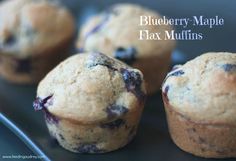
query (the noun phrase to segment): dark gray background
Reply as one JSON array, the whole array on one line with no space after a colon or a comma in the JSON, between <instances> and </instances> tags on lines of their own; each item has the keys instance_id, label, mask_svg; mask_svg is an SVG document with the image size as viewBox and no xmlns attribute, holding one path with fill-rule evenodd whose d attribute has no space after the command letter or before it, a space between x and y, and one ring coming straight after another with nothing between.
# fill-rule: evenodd
<instances>
[{"instance_id":1,"label":"dark gray background","mask_svg":"<svg viewBox=\"0 0 236 161\"><path fill-rule=\"evenodd\" d=\"M133 2L138 3L158 11L163 15L173 18L190 17L196 15L214 16L217 15L225 19L225 26L212 29L204 27L193 28L193 32L200 32L204 33L206 38L201 41L179 41L177 45L177 49L183 52L186 56L186 60L194 57L204 52L211 51L223 51L236 52L236 30L236 19L235 14L236 0L200 0L196 1L182 0L139 0L135 1L118 1L121 2ZM183 152L176 147L171 141L168 134L165 118L161 101L158 93L154 96L149 98L146 106L138 134L135 140L125 148L116 152L105 155L96 155L92 156L84 155L75 155L60 148L55 151L51 155L59 161L61 156L67 156L68 159L75 160L81 159L84 160L126 160L171 160L176 161L181 160L205 160L197 157L193 157L189 154ZM21 87L9 84L3 81L0 81L0 107L14 122L31 135L36 136L36 139L40 139L41 135L46 136L47 132L43 121L41 116L36 116L30 106L35 94L36 87ZM69 1L64 1L78 19L78 24L85 20L85 15L101 10L117 1L99 0L101 1L89 0L85 1L75 0L67 0ZM2 125L0 125L0 154L32 154L32 152L12 133ZM35 118L39 119L36 124L29 122ZM50 147L45 142L45 147L47 151ZM179 32L182 28L176 27ZM40 125L38 128L34 126ZM59 155L57 152L63 153Z\"/></svg>"}]
</instances>

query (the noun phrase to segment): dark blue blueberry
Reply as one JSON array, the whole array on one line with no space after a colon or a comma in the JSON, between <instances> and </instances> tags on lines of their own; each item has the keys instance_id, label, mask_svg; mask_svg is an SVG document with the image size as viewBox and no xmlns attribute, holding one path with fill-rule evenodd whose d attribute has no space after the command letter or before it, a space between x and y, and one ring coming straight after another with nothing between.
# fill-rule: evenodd
<instances>
[{"instance_id":1,"label":"dark blue blueberry","mask_svg":"<svg viewBox=\"0 0 236 161\"><path fill-rule=\"evenodd\" d=\"M122 119L117 119L117 120L107 123L101 125L100 127L103 128L107 128L112 130L120 127L125 124L125 121Z\"/></svg>"},{"instance_id":2,"label":"dark blue blueberry","mask_svg":"<svg viewBox=\"0 0 236 161\"><path fill-rule=\"evenodd\" d=\"M166 103L169 101L168 96L169 87L168 84L165 88L163 93L164 101L166 101Z\"/></svg>"},{"instance_id":3,"label":"dark blue blueberry","mask_svg":"<svg viewBox=\"0 0 236 161\"><path fill-rule=\"evenodd\" d=\"M61 134L59 134L59 136L61 140L65 140L64 136Z\"/></svg>"},{"instance_id":4,"label":"dark blue blueberry","mask_svg":"<svg viewBox=\"0 0 236 161\"><path fill-rule=\"evenodd\" d=\"M46 122L52 124L57 124L59 122L59 118L52 114L45 108L46 109L43 109L44 114Z\"/></svg>"},{"instance_id":5,"label":"dark blue blueberry","mask_svg":"<svg viewBox=\"0 0 236 161\"><path fill-rule=\"evenodd\" d=\"M27 59L17 59L15 60L17 65L16 66L16 70L14 70L18 73L30 73L31 69L32 69L31 64L31 59L29 58L25 58Z\"/></svg>"},{"instance_id":6,"label":"dark blue blueberry","mask_svg":"<svg viewBox=\"0 0 236 161\"><path fill-rule=\"evenodd\" d=\"M141 77L139 73L138 72L130 71L126 69L124 69L122 67L121 71L124 81L128 90L131 91L137 89L135 88L140 88L142 83Z\"/></svg>"},{"instance_id":7,"label":"dark blue blueberry","mask_svg":"<svg viewBox=\"0 0 236 161\"><path fill-rule=\"evenodd\" d=\"M114 60L113 60L107 56L103 54L99 53L94 53L90 55L86 64L88 68L90 68L94 67L98 65L106 66L108 68L114 70L118 70L114 68L113 65L115 63Z\"/></svg>"},{"instance_id":8,"label":"dark blue blueberry","mask_svg":"<svg viewBox=\"0 0 236 161\"><path fill-rule=\"evenodd\" d=\"M77 152L82 153L100 153L104 151L100 149L95 145L97 144L83 144L79 146L76 150Z\"/></svg>"},{"instance_id":9,"label":"dark blue blueberry","mask_svg":"<svg viewBox=\"0 0 236 161\"><path fill-rule=\"evenodd\" d=\"M236 71L236 64L225 64L221 66L223 67L222 68L227 72L229 72Z\"/></svg>"},{"instance_id":10,"label":"dark blue blueberry","mask_svg":"<svg viewBox=\"0 0 236 161\"><path fill-rule=\"evenodd\" d=\"M46 105L50 99L51 99L53 95L51 95L43 99L39 97L38 96L34 102L33 101L33 106L35 110L36 111L43 110L45 118L45 120L49 123L58 123L59 119L55 116L49 112L46 106Z\"/></svg>"},{"instance_id":11,"label":"dark blue blueberry","mask_svg":"<svg viewBox=\"0 0 236 161\"><path fill-rule=\"evenodd\" d=\"M110 17L110 15L105 13L103 16L102 20L100 21L102 22L100 22L93 28L85 35L85 40L91 35L97 32L106 24Z\"/></svg>"},{"instance_id":12,"label":"dark blue blueberry","mask_svg":"<svg viewBox=\"0 0 236 161\"><path fill-rule=\"evenodd\" d=\"M88 32L85 36L85 42L87 38L91 35L95 33L100 31L105 24L107 23L111 16L112 15L116 15L116 17L119 13L115 8L111 7L112 8L108 8L101 16L102 16L102 20Z\"/></svg>"},{"instance_id":13,"label":"dark blue blueberry","mask_svg":"<svg viewBox=\"0 0 236 161\"><path fill-rule=\"evenodd\" d=\"M117 116L121 116L127 113L128 111L129 110L125 107L120 105L116 105L114 104L106 108L106 112L108 116L109 119L117 117Z\"/></svg>"},{"instance_id":14,"label":"dark blue blueberry","mask_svg":"<svg viewBox=\"0 0 236 161\"><path fill-rule=\"evenodd\" d=\"M169 86L167 85L164 90L164 93L167 94L169 90Z\"/></svg>"},{"instance_id":15,"label":"dark blue blueberry","mask_svg":"<svg viewBox=\"0 0 236 161\"><path fill-rule=\"evenodd\" d=\"M141 76L138 72L130 71L126 69L122 68L121 71L126 88L129 91L127 92L132 92L140 101L144 101L146 97L146 96L142 90L141 88L142 82Z\"/></svg>"},{"instance_id":16,"label":"dark blue blueberry","mask_svg":"<svg viewBox=\"0 0 236 161\"><path fill-rule=\"evenodd\" d=\"M33 101L33 106L36 111L44 109L46 109L45 104L51 99L53 95L51 95L43 99L39 97L38 96L34 102Z\"/></svg>"},{"instance_id":17,"label":"dark blue blueberry","mask_svg":"<svg viewBox=\"0 0 236 161\"><path fill-rule=\"evenodd\" d=\"M115 50L114 55L114 57L130 65L136 60L137 51L136 48L132 47L122 48L124 47L119 47Z\"/></svg>"},{"instance_id":18,"label":"dark blue blueberry","mask_svg":"<svg viewBox=\"0 0 236 161\"><path fill-rule=\"evenodd\" d=\"M16 42L16 37L13 35L8 36L10 37L6 37L8 38L4 40L3 45L4 46L10 46L15 44Z\"/></svg>"},{"instance_id":19,"label":"dark blue blueberry","mask_svg":"<svg viewBox=\"0 0 236 161\"><path fill-rule=\"evenodd\" d=\"M173 72L168 75L168 77L173 76L177 76L175 77L180 76L184 74L184 71L183 70L180 70Z\"/></svg>"},{"instance_id":20,"label":"dark blue blueberry","mask_svg":"<svg viewBox=\"0 0 236 161\"><path fill-rule=\"evenodd\" d=\"M175 65L172 69L170 73L169 72L163 81L162 85L165 83L168 78L169 77L174 76L178 77L176 76L180 76L184 74L184 71L182 70L178 70L179 68L178 64L177 66Z\"/></svg>"}]
</instances>

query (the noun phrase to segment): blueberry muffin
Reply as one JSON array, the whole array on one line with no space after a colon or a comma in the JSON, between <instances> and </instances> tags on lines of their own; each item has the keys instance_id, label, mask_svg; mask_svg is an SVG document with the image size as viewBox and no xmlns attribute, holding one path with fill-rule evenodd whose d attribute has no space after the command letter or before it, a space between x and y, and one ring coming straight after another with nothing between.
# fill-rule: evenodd
<instances>
[{"instance_id":1,"label":"blueberry muffin","mask_svg":"<svg viewBox=\"0 0 236 161\"><path fill-rule=\"evenodd\" d=\"M99 51L105 53L122 61L132 66L132 67L140 69L143 73L147 84L147 92L151 94L158 90L168 70L169 65L171 60L171 53L174 47L175 42L172 40L165 40L164 35L165 31L170 31L171 27L167 25L161 25L157 26L153 25L140 26L140 16L150 16L157 19L161 18L159 14L154 11L142 7L137 5L131 4L117 4L108 9L102 13L95 16L88 20L82 27L78 37L77 46L78 49L84 51ZM160 37L164 40L147 40L147 29L149 32L149 34L154 33L161 33ZM142 32L141 38L140 36L140 32Z\"/></svg>"},{"instance_id":2,"label":"blueberry muffin","mask_svg":"<svg viewBox=\"0 0 236 161\"><path fill-rule=\"evenodd\" d=\"M0 76L11 82L22 84L33 84L39 82L46 74L48 72L63 59L66 58L70 48L75 29L74 21L70 13L64 8L57 3L49 1L39 0L13 0L9 1L4 1L0 3Z\"/></svg>"},{"instance_id":3,"label":"blueberry muffin","mask_svg":"<svg viewBox=\"0 0 236 161\"><path fill-rule=\"evenodd\" d=\"M212 52L204 54L190 61L183 65L175 66L171 72L167 76L162 88L163 98L171 137L176 144L183 150L198 156L209 158L215 158L236 157L236 108L236 54L223 52L215 53Z\"/></svg>"},{"instance_id":4,"label":"blueberry muffin","mask_svg":"<svg viewBox=\"0 0 236 161\"><path fill-rule=\"evenodd\" d=\"M103 153L115 150L124 146L135 136L140 117L144 106L146 92L142 74L140 71L132 68L119 61L99 53L86 53L82 54L78 54L69 58L60 64L49 73L39 84L37 94L37 98L34 102L34 106L35 110L44 110L47 126L52 137L56 138L61 146L73 152L84 153Z\"/></svg>"}]
</instances>

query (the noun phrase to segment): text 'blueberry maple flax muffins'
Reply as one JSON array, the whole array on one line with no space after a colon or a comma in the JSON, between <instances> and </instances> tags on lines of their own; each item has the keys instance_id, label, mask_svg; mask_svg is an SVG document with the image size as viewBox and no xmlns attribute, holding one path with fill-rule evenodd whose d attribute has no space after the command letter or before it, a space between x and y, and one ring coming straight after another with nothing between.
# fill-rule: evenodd
<instances>
[{"instance_id":1,"label":"text 'blueberry maple flax muffins'","mask_svg":"<svg viewBox=\"0 0 236 161\"><path fill-rule=\"evenodd\" d=\"M73 152L84 153L102 153L112 151L125 146L135 136L140 117L144 106L145 98L146 93L142 73L138 70L132 68L119 61L99 53L85 53L72 56L60 64L47 75L39 84L37 94L37 98L34 103L35 110L44 110L46 122L51 135L56 138L61 146Z\"/></svg>"},{"instance_id":2,"label":"text 'blueberry maple flax muffins'","mask_svg":"<svg viewBox=\"0 0 236 161\"><path fill-rule=\"evenodd\" d=\"M140 16L150 16L155 19L159 19L162 17L157 13L149 9L142 7L138 5L130 4L117 4L108 9L102 13L95 16L89 19L82 27L79 33L77 44L78 48L83 51L98 51L105 53L122 61L132 66L132 67L140 69L144 75L145 79L147 83L147 92L151 94L160 89L161 84L168 70L170 64L171 58L171 53L176 43L172 40L165 40L164 35L165 31L169 31L172 29L171 26L165 25L161 25L157 26L153 25L140 25L141 20ZM161 33L160 38L163 40L153 40L147 39L148 34L146 33L147 31L150 33ZM147 23L143 19L143 24ZM142 40L139 39L141 34Z\"/></svg>"},{"instance_id":3,"label":"text 'blueberry maple flax muffins'","mask_svg":"<svg viewBox=\"0 0 236 161\"><path fill-rule=\"evenodd\" d=\"M30 84L39 82L46 74L48 72L69 54L69 50L74 33L75 30L74 21L70 13L58 3L42 0L13 0L9 1L4 1L0 3L0 75L4 78L15 83Z\"/></svg>"},{"instance_id":4,"label":"text 'blueberry maple flax muffins'","mask_svg":"<svg viewBox=\"0 0 236 161\"><path fill-rule=\"evenodd\" d=\"M172 71L168 74L162 88L163 98L171 137L176 144L183 150L198 156L209 158L215 158L236 157L236 108L236 54L223 52L213 53L214 52L204 54L186 63L186 64L174 67Z\"/></svg>"}]
</instances>

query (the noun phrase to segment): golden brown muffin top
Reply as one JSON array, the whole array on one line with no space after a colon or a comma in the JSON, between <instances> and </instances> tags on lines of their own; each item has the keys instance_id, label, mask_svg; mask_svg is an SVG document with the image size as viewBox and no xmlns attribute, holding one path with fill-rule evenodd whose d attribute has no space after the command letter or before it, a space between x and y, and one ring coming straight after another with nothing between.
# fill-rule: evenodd
<instances>
[{"instance_id":1,"label":"golden brown muffin top","mask_svg":"<svg viewBox=\"0 0 236 161\"><path fill-rule=\"evenodd\" d=\"M36 103L44 102L44 107L35 106L36 110L42 108L46 108L51 113L59 117L84 123L90 123L109 122L121 117L129 113L135 112L138 108L142 108L145 98L146 92L142 73L138 70L130 67L119 61L99 53L87 53L85 54L78 54L69 58L61 63L48 74L40 83L38 87Z\"/></svg>"},{"instance_id":2,"label":"golden brown muffin top","mask_svg":"<svg viewBox=\"0 0 236 161\"><path fill-rule=\"evenodd\" d=\"M193 120L198 122L213 123L219 123L236 124L236 57L236 53L218 52L212 52L201 55L183 65L176 66L167 76L162 88L162 90L168 99L168 103L176 110L181 113L185 116Z\"/></svg>"},{"instance_id":3,"label":"golden brown muffin top","mask_svg":"<svg viewBox=\"0 0 236 161\"><path fill-rule=\"evenodd\" d=\"M158 13L154 11L141 6L140 5L124 3L125 4L117 4L109 8L103 12L91 18L83 25L78 37L77 46L79 48L81 48L85 51L99 51L107 54L113 57L116 57L116 51L123 50L128 50L127 53L128 55L134 53L136 58L140 58L159 55L168 53L172 51L175 45L175 41L171 40L165 40L165 31L171 31L171 26L167 25L158 25L160 26L152 25L140 26L140 16L150 16L154 19L160 19L161 17ZM152 34L161 33L160 38L161 36L162 40L146 40L147 33L144 30L148 30L149 32L148 38ZM140 30L145 32L142 32L143 40L140 40Z\"/></svg>"},{"instance_id":4,"label":"golden brown muffin top","mask_svg":"<svg viewBox=\"0 0 236 161\"><path fill-rule=\"evenodd\" d=\"M55 47L66 41L72 37L75 30L74 21L70 13L64 8L58 4L50 1L42 0L11 0L9 1L3 1L0 5L0 53L12 55L19 57L25 57L30 55L42 53Z\"/></svg>"}]
</instances>

